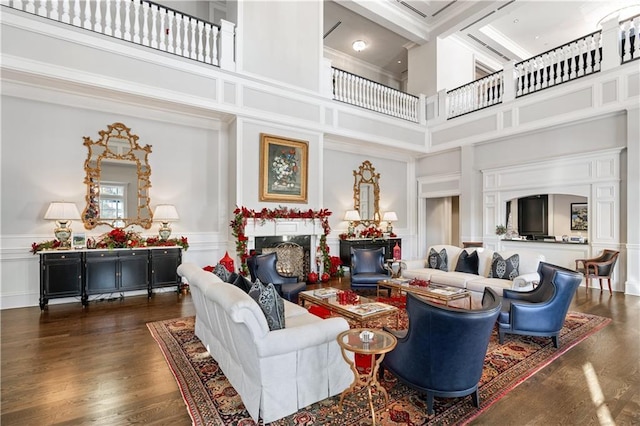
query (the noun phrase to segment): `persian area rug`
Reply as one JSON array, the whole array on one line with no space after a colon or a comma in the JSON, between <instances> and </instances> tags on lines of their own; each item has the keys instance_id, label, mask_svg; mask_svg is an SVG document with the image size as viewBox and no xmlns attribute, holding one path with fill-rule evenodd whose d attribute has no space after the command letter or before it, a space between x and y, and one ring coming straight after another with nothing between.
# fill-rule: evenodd
<instances>
[{"instance_id":1,"label":"persian area rug","mask_svg":"<svg viewBox=\"0 0 640 426\"><path fill-rule=\"evenodd\" d=\"M480 396L480 408L473 407L470 396L459 398L435 398L434 415L430 417L426 414L426 403L418 393L399 382L387 372L381 382L389 393L389 406L383 407L382 398L373 397L376 405L376 423L383 425L464 424L476 417L515 387L576 345L609 323L610 319L582 313L569 312L560 337L560 349L554 349L550 338L508 335L504 345L499 345L496 330L492 335L479 388ZM254 425L239 396L194 333L194 316L177 319L148 323L148 328L160 347L177 381L194 425ZM343 414L337 412L339 396L332 397L304 408L293 414L270 424L274 426L297 425L345 425L358 426L372 424L365 392L345 397Z\"/></svg>"}]
</instances>

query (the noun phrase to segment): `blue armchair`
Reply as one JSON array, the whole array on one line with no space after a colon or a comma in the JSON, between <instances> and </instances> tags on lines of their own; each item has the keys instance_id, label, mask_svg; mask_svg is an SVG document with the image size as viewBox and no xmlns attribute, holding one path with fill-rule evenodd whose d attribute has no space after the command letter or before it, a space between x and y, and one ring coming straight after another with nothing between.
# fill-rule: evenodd
<instances>
[{"instance_id":1,"label":"blue armchair","mask_svg":"<svg viewBox=\"0 0 640 426\"><path fill-rule=\"evenodd\" d=\"M276 267L277 257L277 253L273 252L268 254L251 256L247 259L247 263L252 281L259 279L263 284L272 283L281 296L294 303L297 303L298 296L299 292L306 289L306 282L299 282L297 277L287 277L279 274Z\"/></svg>"},{"instance_id":2,"label":"blue armchair","mask_svg":"<svg viewBox=\"0 0 640 426\"><path fill-rule=\"evenodd\" d=\"M545 262L540 262L538 269L540 280L539 285L531 291L523 292L508 290L503 290L503 298L502 311L499 316L498 321L499 342L503 344L505 333L514 334L551 337L555 348L558 348L558 337L564 323L567 312L575 291L582 281L583 274Z\"/></svg>"},{"instance_id":3,"label":"blue armchair","mask_svg":"<svg viewBox=\"0 0 640 426\"><path fill-rule=\"evenodd\" d=\"M389 279L390 275L388 270L385 266L384 249L383 247L375 249L351 249L351 266L350 273L352 289L359 289L376 288L378 281Z\"/></svg>"},{"instance_id":4,"label":"blue armchair","mask_svg":"<svg viewBox=\"0 0 640 426\"><path fill-rule=\"evenodd\" d=\"M479 407L478 383L481 378L486 354L491 334L500 310L500 298L492 289L485 287L481 310L467 310L452 308L429 302L408 293L406 307L409 320L409 328L405 331L386 330L395 334L398 339L397 347L387 354L382 362L382 368L387 369L401 381L413 388L426 394L427 410L429 414L433 414L433 402L434 396L451 398L471 395L474 406Z\"/></svg>"}]
</instances>

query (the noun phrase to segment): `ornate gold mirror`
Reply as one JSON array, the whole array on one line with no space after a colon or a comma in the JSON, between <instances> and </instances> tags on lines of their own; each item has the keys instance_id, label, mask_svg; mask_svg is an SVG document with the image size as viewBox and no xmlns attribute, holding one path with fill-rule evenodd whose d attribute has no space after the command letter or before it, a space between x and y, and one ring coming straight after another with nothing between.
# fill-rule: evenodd
<instances>
[{"instance_id":1,"label":"ornate gold mirror","mask_svg":"<svg viewBox=\"0 0 640 426\"><path fill-rule=\"evenodd\" d=\"M353 189L354 197L354 209L359 211L361 220L355 224L362 224L366 226L374 225L378 227L380 222L379 205L379 187L378 183L380 176L375 170L370 161L366 160L362 164L359 169L353 171L354 179L354 185Z\"/></svg>"},{"instance_id":2,"label":"ornate gold mirror","mask_svg":"<svg viewBox=\"0 0 640 426\"><path fill-rule=\"evenodd\" d=\"M151 228L153 215L150 206L149 192L151 171L148 162L148 156L151 152L151 145L140 146L137 142L138 136L130 133L130 129L121 123L114 123L106 129L99 132L100 138L97 142L86 136L83 143L88 149L88 156L84 166L86 173L85 181L87 185L86 206L82 214L82 219L86 229L92 229L99 225L106 225L116 228L121 228L136 224L146 229Z\"/></svg>"}]
</instances>

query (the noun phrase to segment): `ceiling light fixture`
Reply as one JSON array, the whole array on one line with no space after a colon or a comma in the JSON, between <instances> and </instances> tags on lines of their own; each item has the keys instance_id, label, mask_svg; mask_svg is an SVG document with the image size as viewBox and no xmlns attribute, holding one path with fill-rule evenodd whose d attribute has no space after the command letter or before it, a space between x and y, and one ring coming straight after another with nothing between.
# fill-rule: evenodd
<instances>
[{"instance_id":1,"label":"ceiling light fixture","mask_svg":"<svg viewBox=\"0 0 640 426\"><path fill-rule=\"evenodd\" d=\"M353 49L357 52L359 52L363 50L367 47L367 43L365 41L361 40L355 40L352 45Z\"/></svg>"}]
</instances>

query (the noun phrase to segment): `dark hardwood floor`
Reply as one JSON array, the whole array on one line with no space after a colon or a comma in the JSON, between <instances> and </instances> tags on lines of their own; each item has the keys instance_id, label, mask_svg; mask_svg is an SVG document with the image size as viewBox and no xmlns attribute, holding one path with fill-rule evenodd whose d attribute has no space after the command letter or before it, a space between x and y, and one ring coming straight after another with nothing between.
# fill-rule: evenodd
<instances>
[{"instance_id":1,"label":"dark hardwood floor","mask_svg":"<svg viewBox=\"0 0 640 426\"><path fill-rule=\"evenodd\" d=\"M175 381L156 343L146 327L146 322L192 315L195 311L190 297L164 292L149 300L144 296L127 297L123 300L95 302L85 309L78 303L51 306L42 313L38 307L1 310L1 421L2 426L67 424L126 425L134 424L189 425L191 421ZM513 390L474 421L475 425L636 425L640 424L640 298L579 288L570 309L613 318L612 323L577 346Z\"/></svg>"}]
</instances>

